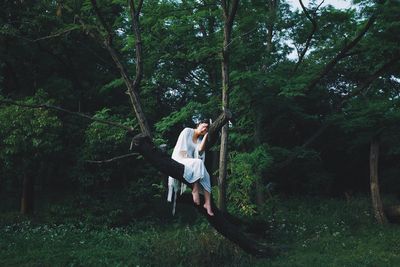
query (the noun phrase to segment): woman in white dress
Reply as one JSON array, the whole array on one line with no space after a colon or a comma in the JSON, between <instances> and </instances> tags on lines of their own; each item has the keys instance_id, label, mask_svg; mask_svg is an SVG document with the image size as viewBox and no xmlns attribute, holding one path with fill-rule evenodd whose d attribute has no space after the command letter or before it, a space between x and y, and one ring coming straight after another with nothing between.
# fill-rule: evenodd
<instances>
[{"instance_id":1,"label":"woman in white dress","mask_svg":"<svg viewBox=\"0 0 400 267\"><path fill-rule=\"evenodd\" d=\"M172 158L185 166L183 176L187 182L193 184L192 193L194 203L200 206L200 199L199 195L200 191L203 191L205 200L205 204L203 206L207 211L208 215L213 216L214 214L211 207L211 189L210 176L205 167L204 162L204 150L207 139L209 123L206 121L201 121L195 129L189 128L185 128L180 134L173 151Z\"/></svg>"}]
</instances>

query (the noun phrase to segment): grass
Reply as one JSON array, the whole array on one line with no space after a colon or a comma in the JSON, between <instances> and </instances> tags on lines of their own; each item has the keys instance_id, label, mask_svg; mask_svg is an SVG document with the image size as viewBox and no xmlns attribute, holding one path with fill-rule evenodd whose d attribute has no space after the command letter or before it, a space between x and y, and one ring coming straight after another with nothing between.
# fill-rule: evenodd
<instances>
[{"instance_id":1,"label":"grass","mask_svg":"<svg viewBox=\"0 0 400 267\"><path fill-rule=\"evenodd\" d=\"M381 226L376 224L370 210L369 198L358 197L349 202L343 200L314 198L283 199L265 207L263 219L266 226L263 235L267 236L267 242L274 245L285 245L287 249L272 259L259 259L248 255L239 248L222 237L201 218L188 222L181 218L166 222L146 220L137 221L126 226L113 226L74 221L70 218L66 223L41 221L3 213L0 225L0 266L281 266L400 266L400 243L398 239L400 232L400 227L396 225Z\"/></svg>"}]
</instances>

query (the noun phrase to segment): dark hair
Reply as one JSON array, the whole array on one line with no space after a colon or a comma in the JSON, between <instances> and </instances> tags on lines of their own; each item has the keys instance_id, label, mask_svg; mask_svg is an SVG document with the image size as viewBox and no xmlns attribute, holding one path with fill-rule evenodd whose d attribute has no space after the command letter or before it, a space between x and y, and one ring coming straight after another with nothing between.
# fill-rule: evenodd
<instances>
[{"instance_id":1,"label":"dark hair","mask_svg":"<svg viewBox=\"0 0 400 267\"><path fill-rule=\"evenodd\" d=\"M209 125L210 125L210 119L208 118L203 118L199 120L196 124L196 126L198 126L203 123L205 123Z\"/></svg>"}]
</instances>

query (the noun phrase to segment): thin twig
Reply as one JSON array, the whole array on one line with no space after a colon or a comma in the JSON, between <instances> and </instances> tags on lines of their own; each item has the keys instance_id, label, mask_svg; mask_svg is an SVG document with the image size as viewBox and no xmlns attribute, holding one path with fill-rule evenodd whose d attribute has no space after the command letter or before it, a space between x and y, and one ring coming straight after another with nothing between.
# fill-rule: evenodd
<instances>
[{"instance_id":1,"label":"thin twig","mask_svg":"<svg viewBox=\"0 0 400 267\"><path fill-rule=\"evenodd\" d=\"M228 47L229 46L236 40L249 34L257 30L258 28L259 27L254 27L254 28L242 34L231 39L231 40L224 48Z\"/></svg>"},{"instance_id":2,"label":"thin twig","mask_svg":"<svg viewBox=\"0 0 400 267\"><path fill-rule=\"evenodd\" d=\"M46 36L31 40L33 42L37 42L37 41L49 39L61 36L62 35L63 35L78 29L79 28L72 28L74 29L69 29L50 35Z\"/></svg>"},{"instance_id":3,"label":"thin twig","mask_svg":"<svg viewBox=\"0 0 400 267\"><path fill-rule=\"evenodd\" d=\"M98 164L107 163L117 160L133 156L137 156L141 154L137 153L130 153L128 154L127 154L119 156L104 160L97 161L91 160L86 160L85 162Z\"/></svg>"},{"instance_id":4,"label":"thin twig","mask_svg":"<svg viewBox=\"0 0 400 267\"><path fill-rule=\"evenodd\" d=\"M49 109L55 110L67 113L72 115L81 117L94 121L112 126L123 129L129 132L130 132L134 131L134 127L129 127L112 121L101 119L96 118L93 116L91 116L78 112L71 111L57 106L46 104L30 104L20 103L15 101L9 100L0 100L0 103L14 105L28 108Z\"/></svg>"},{"instance_id":5,"label":"thin twig","mask_svg":"<svg viewBox=\"0 0 400 267\"><path fill-rule=\"evenodd\" d=\"M314 12L318 12L317 11L322 4L323 4L325 0L322 0L321 2L316 8Z\"/></svg>"}]
</instances>

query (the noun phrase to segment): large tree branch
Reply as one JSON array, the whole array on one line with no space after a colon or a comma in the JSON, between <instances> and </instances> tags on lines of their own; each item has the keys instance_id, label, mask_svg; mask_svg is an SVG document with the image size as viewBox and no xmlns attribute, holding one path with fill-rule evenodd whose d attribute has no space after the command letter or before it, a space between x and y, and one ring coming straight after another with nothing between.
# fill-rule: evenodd
<instances>
[{"instance_id":1,"label":"large tree branch","mask_svg":"<svg viewBox=\"0 0 400 267\"><path fill-rule=\"evenodd\" d=\"M206 150L213 146L218 139L219 137L219 132L222 127L230 120L232 120L232 113L227 109L225 109L219 117L210 125L208 133L208 141L206 144Z\"/></svg>"},{"instance_id":2,"label":"large tree branch","mask_svg":"<svg viewBox=\"0 0 400 267\"><path fill-rule=\"evenodd\" d=\"M205 216L212 226L220 233L228 239L235 243L240 247L247 252L257 256L271 256L275 254L274 248L260 243L250 238L243 234L242 230L236 227L225 218L224 213L219 210L212 200L212 208L215 216L209 216L204 208L200 205L195 205L191 196L184 195L179 197L178 196L178 201L190 204L197 208L200 213ZM170 176L186 184L191 187L192 185L187 182L183 177L184 169L184 165L174 160L168 155L162 152L160 149L156 148L149 137L143 134L139 134L133 138L134 150L138 151L145 159L151 163L151 165L163 173L167 176Z\"/></svg>"},{"instance_id":3,"label":"large tree branch","mask_svg":"<svg viewBox=\"0 0 400 267\"><path fill-rule=\"evenodd\" d=\"M208 216L206 211L201 205L197 205L193 202L191 194L184 194L178 198L177 202L191 205L197 209L199 213L206 217L211 226L230 241L236 244L245 251L250 254L260 257L268 257L276 255L280 248L275 247L261 243L256 240L251 238L245 234L242 230L230 222L226 216L226 212L221 212L216 206L212 200L212 208L215 216ZM201 203L203 203L203 197L201 197Z\"/></svg>"},{"instance_id":4,"label":"large tree branch","mask_svg":"<svg viewBox=\"0 0 400 267\"><path fill-rule=\"evenodd\" d=\"M132 23L132 27L135 37L135 42L136 64L136 74L135 79L133 82L133 86L135 90L139 87L141 81L143 76L143 72L142 51L142 45L141 34L139 24L139 16L141 11L142 5L142 0L140 0L137 8L135 9L134 1L130 0L129 2L130 8L130 12Z\"/></svg>"}]
</instances>

